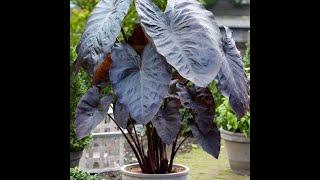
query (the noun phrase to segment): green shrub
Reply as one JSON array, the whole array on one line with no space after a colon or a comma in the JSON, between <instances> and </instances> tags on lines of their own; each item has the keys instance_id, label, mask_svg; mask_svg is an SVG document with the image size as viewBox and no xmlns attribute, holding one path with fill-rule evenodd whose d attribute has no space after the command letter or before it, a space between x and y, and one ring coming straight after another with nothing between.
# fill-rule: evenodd
<instances>
[{"instance_id":1,"label":"green shrub","mask_svg":"<svg viewBox=\"0 0 320 180\"><path fill-rule=\"evenodd\" d=\"M153 1L163 12L165 9L167 4L167 0L153 0Z\"/></svg>"},{"instance_id":2,"label":"green shrub","mask_svg":"<svg viewBox=\"0 0 320 180\"><path fill-rule=\"evenodd\" d=\"M92 11L95 6L99 1L100 0L69 0L80 8L84 10Z\"/></svg>"},{"instance_id":3,"label":"green shrub","mask_svg":"<svg viewBox=\"0 0 320 180\"><path fill-rule=\"evenodd\" d=\"M197 0L204 5L207 9L210 8L215 5L216 1L217 0Z\"/></svg>"},{"instance_id":4,"label":"green shrub","mask_svg":"<svg viewBox=\"0 0 320 180\"><path fill-rule=\"evenodd\" d=\"M132 3L128 12L126 16L123 21L123 25L122 26L124 31L126 35L126 37L130 37L132 34L135 28L138 24L138 16L136 10L135 5L136 4ZM123 41L124 40L122 34L120 34L118 38L119 41Z\"/></svg>"},{"instance_id":5,"label":"green shrub","mask_svg":"<svg viewBox=\"0 0 320 180\"><path fill-rule=\"evenodd\" d=\"M181 123L181 135L184 136L185 136L191 133L191 130L188 124L188 118L191 118L191 115L189 111L188 111L184 108L180 110L180 113L183 117L184 116Z\"/></svg>"},{"instance_id":6,"label":"green shrub","mask_svg":"<svg viewBox=\"0 0 320 180\"><path fill-rule=\"evenodd\" d=\"M104 179L96 174L95 175L91 175L88 173L80 170L76 167L77 168L70 168L70 180L101 180Z\"/></svg>"},{"instance_id":7,"label":"green shrub","mask_svg":"<svg viewBox=\"0 0 320 180\"><path fill-rule=\"evenodd\" d=\"M221 105L223 101L223 96L219 91L217 88L216 83L217 82L213 81L212 82L209 86L209 88L211 92L213 95L215 103L215 107L217 107Z\"/></svg>"},{"instance_id":8,"label":"green shrub","mask_svg":"<svg viewBox=\"0 0 320 180\"><path fill-rule=\"evenodd\" d=\"M242 133L247 137L251 136L250 135L250 112L248 112L245 116L238 120L235 114L232 110L227 99L225 98L223 98L223 102L216 110L216 122L218 127L221 128L221 127L226 130L233 132Z\"/></svg>"},{"instance_id":9,"label":"green shrub","mask_svg":"<svg viewBox=\"0 0 320 180\"><path fill-rule=\"evenodd\" d=\"M138 17L135 6L135 3L132 3L128 12L125 18L124 19L123 24L122 26L125 33L126 37L130 37L132 34L134 30L138 24ZM167 2L167 0L153 0L156 5L162 10L164 10L166 6ZM119 41L124 41L123 36L121 33L118 38Z\"/></svg>"}]
</instances>

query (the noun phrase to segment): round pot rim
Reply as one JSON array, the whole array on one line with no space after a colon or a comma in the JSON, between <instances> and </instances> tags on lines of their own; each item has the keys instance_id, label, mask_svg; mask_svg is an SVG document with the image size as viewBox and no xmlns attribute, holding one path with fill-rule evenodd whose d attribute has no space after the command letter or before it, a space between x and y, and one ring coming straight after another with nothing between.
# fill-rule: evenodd
<instances>
[{"instance_id":1,"label":"round pot rim","mask_svg":"<svg viewBox=\"0 0 320 180\"><path fill-rule=\"evenodd\" d=\"M184 168L184 170L180 172L176 173L162 174L147 174L131 172L127 170L128 167L135 166L139 166L139 164L137 163L132 163L134 164L130 164L122 166L121 169L122 174L127 175L133 177L142 177L146 178L165 177L172 177L172 176L176 177L185 176L189 174L190 168L184 165L180 164L175 164L174 162L173 166L176 166Z\"/></svg>"},{"instance_id":2,"label":"round pot rim","mask_svg":"<svg viewBox=\"0 0 320 180\"><path fill-rule=\"evenodd\" d=\"M221 136L223 139L231 141L241 142L250 143L250 137L244 137L246 136L242 133L236 133L226 130L222 128L220 128ZM235 137L237 138L232 138L231 140L231 137Z\"/></svg>"}]
</instances>

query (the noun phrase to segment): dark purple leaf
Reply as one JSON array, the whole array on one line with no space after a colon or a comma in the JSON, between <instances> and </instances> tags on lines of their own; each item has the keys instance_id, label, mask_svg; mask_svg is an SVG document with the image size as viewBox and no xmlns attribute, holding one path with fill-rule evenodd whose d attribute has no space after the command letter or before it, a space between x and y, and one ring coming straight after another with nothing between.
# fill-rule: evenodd
<instances>
[{"instance_id":1,"label":"dark purple leaf","mask_svg":"<svg viewBox=\"0 0 320 180\"><path fill-rule=\"evenodd\" d=\"M128 118L129 120L130 115L128 111L124 105L122 105L117 99L117 101L114 108L114 118L116 122L117 122L119 126L123 128L127 128L128 122Z\"/></svg>"},{"instance_id":2,"label":"dark purple leaf","mask_svg":"<svg viewBox=\"0 0 320 180\"><path fill-rule=\"evenodd\" d=\"M121 29L121 25L123 20L129 9L132 0L101 0L96 6L92 12L90 16L82 36L76 50L78 57L74 67L75 75L79 69L79 66L85 67L88 73L92 76L96 65L100 64L105 58L108 53L110 53L112 47Z\"/></svg>"},{"instance_id":3,"label":"dark purple leaf","mask_svg":"<svg viewBox=\"0 0 320 180\"><path fill-rule=\"evenodd\" d=\"M208 153L217 159L218 159L220 152L220 145L221 139L219 130L216 127L212 128L211 129L208 133L204 134L201 132L196 124L197 123L191 123L193 124L189 125L191 129L193 135L202 148Z\"/></svg>"},{"instance_id":4,"label":"dark purple leaf","mask_svg":"<svg viewBox=\"0 0 320 180\"><path fill-rule=\"evenodd\" d=\"M128 40L128 44L130 44L136 51L137 52L140 54L143 50L145 46L149 43L149 41L145 35L140 25L138 25L134 30L132 34Z\"/></svg>"},{"instance_id":5,"label":"dark purple leaf","mask_svg":"<svg viewBox=\"0 0 320 180\"><path fill-rule=\"evenodd\" d=\"M216 158L218 158L220 151L220 133L215 124L214 125L215 108L215 104L214 99L209 89L210 88L206 88L196 87L195 85L190 88L185 85L178 83L176 85L177 93L182 105L190 111L193 118L188 118L189 125L193 134L197 141L201 146L204 150Z\"/></svg>"},{"instance_id":6,"label":"dark purple leaf","mask_svg":"<svg viewBox=\"0 0 320 180\"><path fill-rule=\"evenodd\" d=\"M168 145L172 143L175 139L181 127L180 120L181 119L179 111L179 106L175 100L173 99L169 99L166 107L160 109L156 115L151 121L157 132L157 133L164 143Z\"/></svg>"},{"instance_id":7,"label":"dark purple leaf","mask_svg":"<svg viewBox=\"0 0 320 180\"><path fill-rule=\"evenodd\" d=\"M203 134L207 134L214 126L213 119L214 121L215 111L215 106L214 99L209 89L210 88L203 88L194 86L191 88L186 87L181 85L182 84L177 84L178 86L179 91L177 93L181 102L184 107L190 110L193 117L200 130Z\"/></svg>"},{"instance_id":8,"label":"dark purple leaf","mask_svg":"<svg viewBox=\"0 0 320 180\"><path fill-rule=\"evenodd\" d=\"M114 91L118 98L119 102L125 106L130 113L131 117L139 123L148 124L158 111L162 103L164 98L168 93L168 91L171 75L168 71L168 65L162 56L156 52L155 48L150 43L143 50L141 58L129 44L117 44L112 50L112 61L111 68L109 72L109 75Z\"/></svg>"},{"instance_id":9,"label":"dark purple leaf","mask_svg":"<svg viewBox=\"0 0 320 180\"><path fill-rule=\"evenodd\" d=\"M224 96L230 99L229 100L230 105L236 113L238 118L244 117L249 108L249 85L245 71L243 65L242 58L239 51L236 47L235 42L232 37L232 33L230 29L224 26L225 32L223 38L223 49L225 53L224 60L220 70L216 78L217 82L217 86Z\"/></svg>"},{"instance_id":10,"label":"dark purple leaf","mask_svg":"<svg viewBox=\"0 0 320 180\"><path fill-rule=\"evenodd\" d=\"M100 100L99 96L99 92L98 88L94 86L94 87L90 88L88 92L83 96L81 98L76 109L75 116L76 134L78 139L81 139L86 136L90 134L90 133L100 122L106 118L109 107L112 100L112 96L107 95Z\"/></svg>"},{"instance_id":11,"label":"dark purple leaf","mask_svg":"<svg viewBox=\"0 0 320 180\"><path fill-rule=\"evenodd\" d=\"M219 71L222 59L221 40L221 35L217 24L214 19L213 14L205 9L200 3L195 0L168 0L168 4L164 13L150 0L135 0L138 14L140 17L141 24L146 34L150 38L160 54L166 58L167 62L173 66L179 73L183 77L191 81L198 86L205 87L213 80Z\"/></svg>"}]
</instances>

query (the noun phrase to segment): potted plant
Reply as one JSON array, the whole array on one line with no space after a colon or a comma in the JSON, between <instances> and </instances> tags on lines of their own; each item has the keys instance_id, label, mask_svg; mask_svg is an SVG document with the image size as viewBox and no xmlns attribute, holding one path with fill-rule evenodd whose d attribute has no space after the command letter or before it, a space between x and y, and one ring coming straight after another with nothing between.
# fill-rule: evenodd
<instances>
[{"instance_id":1,"label":"potted plant","mask_svg":"<svg viewBox=\"0 0 320 180\"><path fill-rule=\"evenodd\" d=\"M220 129L222 139L224 139L229 161L230 168L236 173L242 175L250 175L250 130L249 132L250 126L250 113L247 113L245 116L238 120L234 113L228 104L226 99L217 109L217 115L216 120L218 127L222 127Z\"/></svg>"},{"instance_id":2,"label":"potted plant","mask_svg":"<svg viewBox=\"0 0 320 180\"><path fill-rule=\"evenodd\" d=\"M73 67L74 76L77 76L79 69L83 68L92 78L92 86L79 102L75 114L76 136L80 139L84 137L107 116L113 120L122 132L132 149L139 163L127 165L122 168L122 179L187 179L189 168L182 165L174 164L174 158L181 145L191 134L187 135L182 141L178 142L182 120L186 119L194 137L203 149L217 159L220 151L220 133L214 122L215 110L214 99L208 87L214 79L217 83L217 87L223 95L229 98L231 107L236 113L238 117L244 116L249 108L249 86L243 67L242 59L235 45L230 28L225 27L221 33L212 13L208 11L196 0L168 0L167 5L161 9L150 0L101 0L92 12L83 33L77 48L78 55ZM136 11L139 17L138 23L132 34L126 33L121 26L124 19L129 10ZM137 134L134 124L142 124L145 128L147 139L147 148ZM114 118L107 113L110 105L113 109ZM105 93L104 88L112 88L111 92ZM171 152L167 152L167 146L171 145ZM127 130L127 135L123 129Z\"/></svg>"},{"instance_id":3,"label":"potted plant","mask_svg":"<svg viewBox=\"0 0 320 180\"><path fill-rule=\"evenodd\" d=\"M104 179L96 174L95 175L91 175L88 173L80 170L80 169L76 167L74 168L70 168L70 180L101 180Z\"/></svg>"}]
</instances>

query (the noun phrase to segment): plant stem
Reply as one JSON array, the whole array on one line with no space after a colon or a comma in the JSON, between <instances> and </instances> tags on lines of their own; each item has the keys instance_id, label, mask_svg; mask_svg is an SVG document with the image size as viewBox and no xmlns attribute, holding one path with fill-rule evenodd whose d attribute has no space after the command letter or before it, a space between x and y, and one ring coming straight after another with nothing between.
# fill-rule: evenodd
<instances>
[{"instance_id":1,"label":"plant stem","mask_svg":"<svg viewBox=\"0 0 320 180\"><path fill-rule=\"evenodd\" d=\"M172 145L171 153L169 167L168 168L168 172L171 173L172 171L173 161L175 156L174 152L176 147L177 141L180 135L181 130L180 130L175 139Z\"/></svg>"},{"instance_id":2,"label":"plant stem","mask_svg":"<svg viewBox=\"0 0 320 180\"><path fill-rule=\"evenodd\" d=\"M153 138L155 139L155 143L153 144L156 144L157 147L155 149L155 160L157 169L159 170L160 166L161 158L161 149L160 151L159 146L160 140L159 142L157 137Z\"/></svg>"},{"instance_id":3,"label":"plant stem","mask_svg":"<svg viewBox=\"0 0 320 180\"><path fill-rule=\"evenodd\" d=\"M174 156L176 154L182 144L186 141L188 137L190 137L191 134L188 134L182 141L174 152L175 153Z\"/></svg>"},{"instance_id":4,"label":"plant stem","mask_svg":"<svg viewBox=\"0 0 320 180\"><path fill-rule=\"evenodd\" d=\"M145 159L145 155L144 152L145 153L143 145L143 137L141 135L141 149L143 153L144 157Z\"/></svg>"},{"instance_id":5,"label":"plant stem","mask_svg":"<svg viewBox=\"0 0 320 180\"><path fill-rule=\"evenodd\" d=\"M107 114L109 118L113 120L120 130L129 144L134 153L137 158L139 165L143 173L145 172L143 164L141 161L141 159L140 159L138 154L136 150L132 144L129 139L126 135L122 129L114 119L113 117L112 117L108 114Z\"/></svg>"},{"instance_id":6,"label":"plant stem","mask_svg":"<svg viewBox=\"0 0 320 180\"><path fill-rule=\"evenodd\" d=\"M132 139L135 145L137 150L138 150L138 155L139 153L140 157L142 160L143 162L143 156L141 150L137 144L137 143L134 138L132 134L132 132L129 132L131 131L127 128L128 133Z\"/></svg>"},{"instance_id":7,"label":"plant stem","mask_svg":"<svg viewBox=\"0 0 320 180\"><path fill-rule=\"evenodd\" d=\"M146 125L147 131L146 129L148 144L148 148L147 152L148 156L148 163L150 170L149 168L149 173L154 173L156 168L155 166L154 157L154 153L152 137L152 128L151 123L149 123Z\"/></svg>"}]
</instances>

